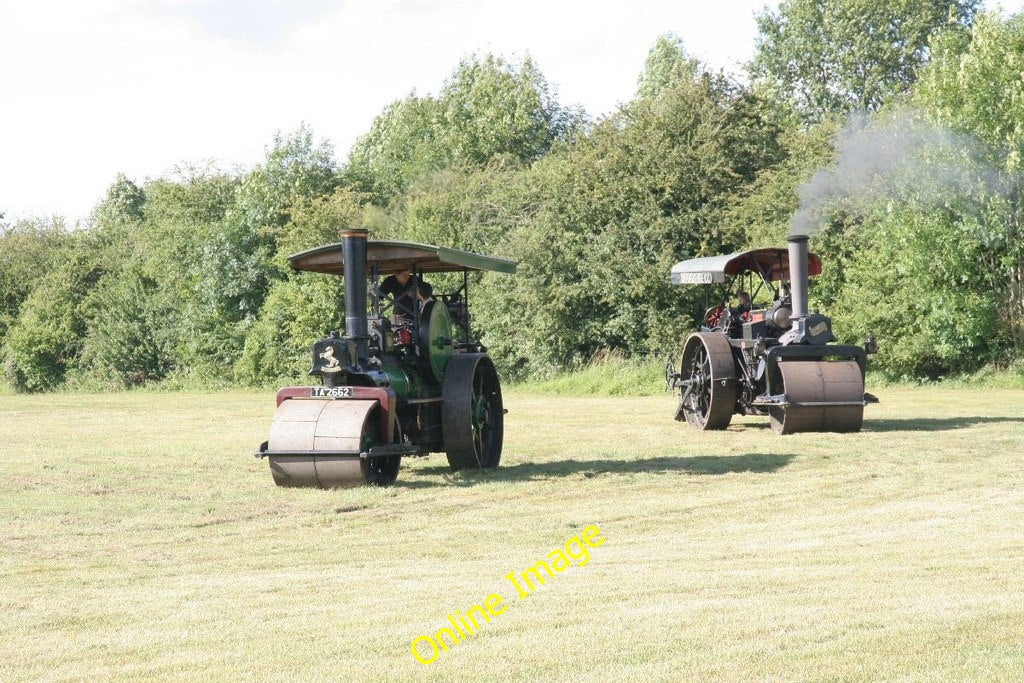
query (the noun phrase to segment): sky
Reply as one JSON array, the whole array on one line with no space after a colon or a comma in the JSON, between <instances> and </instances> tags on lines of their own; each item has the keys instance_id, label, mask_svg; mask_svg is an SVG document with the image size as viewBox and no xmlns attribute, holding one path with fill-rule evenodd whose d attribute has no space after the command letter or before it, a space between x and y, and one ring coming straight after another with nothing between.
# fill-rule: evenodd
<instances>
[{"instance_id":1,"label":"sky","mask_svg":"<svg viewBox=\"0 0 1024 683\"><path fill-rule=\"evenodd\" d=\"M529 53L565 105L580 104L593 118L610 112L632 97L648 51L658 36L672 31L681 38L688 52L715 68L739 73L755 49L755 14L778 0L720 0L713 2L667 0L251 0L0 0L0 210L7 219L64 215L72 223L87 216L119 172L138 182L173 175L186 166L212 164L221 169L248 168L262 159L276 132L291 132L306 122L318 138L332 142L339 163L386 105L411 93L436 94L463 56L488 51L517 61ZM1024 0L1003 0L1002 6L1019 9Z\"/></svg>"}]
</instances>

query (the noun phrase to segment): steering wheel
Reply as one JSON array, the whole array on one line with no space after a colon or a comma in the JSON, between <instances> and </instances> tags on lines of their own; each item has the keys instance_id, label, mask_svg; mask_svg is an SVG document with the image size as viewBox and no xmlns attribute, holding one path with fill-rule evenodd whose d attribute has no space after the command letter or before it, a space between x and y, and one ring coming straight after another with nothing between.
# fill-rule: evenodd
<instances>
[{"instance_id":1,"label":"steering wheel","mask_svg":"<svg viewBox=\"0 0 1024 683\"><path fill-rule=\"evenodd\" d=\"M710 307L705 313L704 318L705 325L710 328L717 328L722 320L722 316L728 316L729 312L726 307L719 305Z\"/></svg>"}]
</instances>

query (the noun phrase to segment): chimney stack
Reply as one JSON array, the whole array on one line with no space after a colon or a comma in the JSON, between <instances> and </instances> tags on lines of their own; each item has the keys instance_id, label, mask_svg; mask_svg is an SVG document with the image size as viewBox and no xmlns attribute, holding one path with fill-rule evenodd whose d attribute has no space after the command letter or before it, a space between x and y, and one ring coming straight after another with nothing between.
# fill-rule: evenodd
<instances>
[{"instance_id":1,"label":"chimney stack","mask_svg":"<svg viewBox=\"0 0 1024 683\"><path fill-rule=\"evenodd\" d=\"M350 341L349 350L355 349L355 358L350 358L350 362L361 363L369 357L369 339L366 307L367 301L366 266L367 240L367 230L360 228L342 231L341 236L343 250L345 289L345 339Z\"/></svg>"},{"instance_id":2,"label":"chimney stack","mask_svg":"<svg viewBox=\"0 0 1024 683\"><path fill-rule=\"evenodd\" d=\"M792 302L792 317L797 318L806 316L808 312L808 237L805 235L789 236L788 239L790 283Z\"/></svg>"}]
</instances>

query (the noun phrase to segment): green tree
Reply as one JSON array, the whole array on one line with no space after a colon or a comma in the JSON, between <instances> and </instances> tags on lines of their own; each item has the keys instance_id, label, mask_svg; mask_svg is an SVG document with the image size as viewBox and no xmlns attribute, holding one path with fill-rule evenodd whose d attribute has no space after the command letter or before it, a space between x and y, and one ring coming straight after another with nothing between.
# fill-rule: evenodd
<instances>
[{"instance_id":1,"label":"green tree","mask_svg":"<svg viewBox=\"0 0 1024 683\"><path fill-rule=\"evenodd\" d=\"M87 295L102 274L96 259L90 236L79 233L54 262L54 266L37 284L22 304L16 319L8 330L5 339L4 373L7 381L18 390L36 391L54 388L63 383L69 371L75 367L80 357L87 324L83 303Z\"/></svg>"},{"instance_id":2,"label":"green tree","mask_svg":"<svg viewBox=\"0 0 1024 683\"><path fill-rule=\"evenodd\" d=\"M450 163L450 152L436 143L436 123L439 117L439 103L432 97L420 97L413 93L393 103L374 119L368 132L357 140L350 151L345 173L351 183L369 193L378 204L383 204L402 193L412 178Z\"/></svg>"},{"instance_id":3,"label":"green tree","mask_svg":"<svg viewBox=\"0 0 1024 683\"><path fill-rule=\"evenodd\" d=\"M977 265L987 260L987 246L981 237L999 217L998 209L975 206L960 197L944 212L909 201L867 216L859 230L860 247L845 259L846 279L831 310L837 330L845 342L860 343L868 332L875 332L883 348L871 361L872 366L900 378L939 377L946 374L974 371L993 359L998 332L1000 297L992 292L999 287L998 277Z\"/></svg>"},{"instance_id":4,"label":"green tree","mask_svg":"<svg viewBox=\"0 0 1024 683\"><path fill-rule=\"evenodd\" d=\"M227 212L235 205L240 179L209 164L180 165L170 176L147 182L141 189L144 198L141 215L110 209L120 207L117 181L96 212L94 234L101 247L104 270L109 273L100 284L99 293L89 298L90 323L83 366L95 372L129 381L166 374L172 365L176 371L217 376L231 373L216 358L228 357L242 345L233 335L225 331L217 310L199 295L208 276L203 256L226 220ZM136 361L118 338L123 331L126 337L145 336L130 346L138 349ZM119 358L125 361L123 374L116 368ZM102 319L104 307L112 307L106 319Z\"/></svg>"},{"instance_id":5,"label":"green tree","mask_svg":"<svg viewBox=\"0 0 1024 683\"><path fill-rule=\"evenodd\" d=\"M320 274L299 273L288 280L275 283L268 294L259 318L248 331L243 351L234 365L234 376L236 380L250 384L258 384L276 380L296 380L303 377L311 366L310 349L314 341L324 337L329 330L342 330L344 326L342 278Z\"/></svg>"},{"instance_id":6,"label":"green tree","mask_svg":"<svg viewBox=\"0 0 1024 683\"><path fill-rule=\"evenodd\" d=\"M674 34L669 33L658 37L653 47L649 50L644 69L638 81L636 97L640 99L653 97L657 95L666 87L679 80L690 76L696 67L696 62L688 57L681 39Z\"/></svg>"},{"instance_id":7,"label":"green tree","mask_svg":"<svg viewBox=\"0 0 1024 683\"><path fill-rule=\"evenodd\" d=\"M242 352L247 331L256 319L271 285L287 276L286 268L275 257L296 206L313 198L330 195L340 182L329 144L315 142L311 129L304 125L290 135L276 135L264 161L239 180L232 202L227 206L222 218L204 226L191 270L187 304L181 319L181 356L193 375L225 379L231 377L231 369Z\"/></svg>"},{"instance_id":8,"label":"green tree","mask_svg":"<svg viewBox=\"0 0 1024 683\"><path fill-rule=\"evenodd\" d=\"M244 349L233 364L235 380L251 384L260 384L268 381L301 378L309 366L309 346L330 330L343 328L343 282L341 278L319 274L291 273L287 278L273 283L262 305L258 318L245 328ZM339 232L346 227L361 224L366 196L346 188L338 188L333 194L299 201L293 207L291 221L282 228L275 260L281 269L287 269L287 255L337 240Z\"/></svg>"},{"instance_id":9,"label":"green tree","mask_svg":"<svg viewBox=\"0 0 1024 683\"><path fill-rule=\"evenodd\" d=\"M557 145L510 186L508 212L523 217L519 225L503 233L497 252L520 261L520 270L512 279L485 278L481 299L485 305L477 318L490 333L486 342L505 368L523 374L542 373L582 363L602 349L621 349L628 354L675 353L682 332L690 325L699 294L670 286L668 275L671 265L679 259L721 251L735 244L742 236L720 220L728 199L752 181L760 169L781 159L770 107L746 90L683 59L674 78L651 95L638 98L572 144Z\"/></svg>"},{"instance_id":10,"label":"green tree","mask_svg":"<svg viewBox=\"0 0 1024 683\"><path fill-rule=\"evenodd\" d=\"M392 104L373 121L369 132L356 142L349 155L346 175L358 188L371 194L375 203L383 205L399 196L416 180L436 171L464 165L480 166L502 157L521 164L529 163L546 153L554 141L569 136L583 127L581 112L560 107L555 92L530 58L515 65L491 54L464 59L445 83L437 97L411 95Z\"/></svg>"},{"instance_id":11,"label":"green tree","mask_svg":"<svg viewBox=\"0 0 1024 683\"><path fill-rule=\"evenodd\" d=\"M61 219L17 221L14 225L0 228L0 343L5 336L9 327L18 316L21 305L41 280L47 277L72 239Z\"/></svg>"},{"instance_id":12,"label":"green tree","mask_svg":"<svg viewBox=\"0 0 1024 683\"><path fill-rule=\"evenodd\" d=\"M297 199L329 195L340 182L331 144L326 141L316 141L311 128L304 124L287 136L277 132L263 162L245 176L238 189L236 205L231 210L237 220L255 230L270 230L285 225L290 219L291 208Z\"/></svg>"},{"instance_id":13,"label":"green tree","mask_svg":"<svg viewBox=\"0 0 1024 683\"><path fill-rule=\"evenodd\" d=\"M500 155L507 155L521 162L528 162L543 155L555 140L570 132L575 121L573 114L560 106L552 89L529 56L517 65L491 55L464 59L440 93L439 143L449 150L455 163L482 164Z\"/></svg>"},{"instance_id":14,"label":"green tree","mask_svg":"<svg viewBox=\"0 0 1024 683\"><path fill-rule=\"evenodd\" d=\"M130 270L122 270L104 275L90 293L82 307L87 320L80 363L83 369L97 377L116 378L118 384L131 385L164 379L175 366L175 347L177 339L177 314L168 291L159 289L157 284Z\"/></svg>"},{"instance_id":15,"label":"green tree","mask_svg":"<svg viewBox=\"0 0 1024 683\"><path fill-rule=\"evenodd\" d=\"M905 92L914 81L919 67L929 59L929 39L945 30L964 32L969 28L981 0L899 0L895 2L878 2L874 0L784 0L776 11L766 9L756 17L759 30L755 57L749 68L754 80L765 84L791 103L805 121L820 121L831 113L844 113L855 110L875 111L896 93Z\"/></svg>"},{"instance_id":16,"label":"green tree","mask_svg":"<svg viewBox=\"0 0 1024 683\"><path fill-rule=\"evenodd\" d=\"M123 174L118 174L112 184L108 189L106 196L97 209L94 217L97 222L140 222L143 218L143 210L146 200L144 191Z\"/></svg>"},{"instance_id":17,"label":"green tree","mask_svg":"<svg viewBox=\"0 0 1024 683\"><path fill-rule=\"evenodd\" d=\"M994 273L993 292L1001 298L999 337L1005 340L1007 353L1017 358L1024 357L1024 188L1024 78L1024 13L1003 20L996 14L982 14L977 18L970 43L950 35L936 44L932 63L924 71L914 92L913 101L936 123L970 135L982 143L987 153L988 169L982 169L982 179L988 174L991 187L994 174L999 174L1002 214L1000 219L981 222L978 236L985 248L976 264L979 274Z\"/></svg>"}]
</instances>

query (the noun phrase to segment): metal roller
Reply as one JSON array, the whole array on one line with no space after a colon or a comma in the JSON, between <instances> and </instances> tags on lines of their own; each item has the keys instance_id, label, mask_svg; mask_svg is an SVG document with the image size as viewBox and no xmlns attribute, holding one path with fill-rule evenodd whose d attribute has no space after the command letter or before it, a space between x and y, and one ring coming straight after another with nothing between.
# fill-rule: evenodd
<instances>
[{"instance_id":1,"label":"metal roller","mask_svg":"<svg viewBox=\"0 0 1024 683\"><path fill-rule=\"evenodd\" d=\"M275 413L268 440L268 452L290 451L335 453L335 455L269 456L270 467L276 484L280 486L332 488L357 486L366 483L366 467L359 455L376 436L377 424L371 416L378 403L372 400L334 400L293 399L283 401ZM336 455L341 451L348 451L347 455Z\"/></svg>"},{"instance_id":2,"label":"metal roller","mask_svg":"<svg viewBox=\"0 0 1024 683\"><path fill-rule=\"evenodd\" d=\"M771 426L776 433L787 434L802 432L855 432L861 430L864 407L864 383L859 364L854 361L783 361L778 365L783 381L783 389L788 400L788 405L770 408Z\"/></svg>"}]
</instances>

